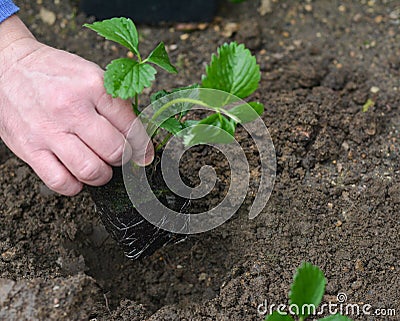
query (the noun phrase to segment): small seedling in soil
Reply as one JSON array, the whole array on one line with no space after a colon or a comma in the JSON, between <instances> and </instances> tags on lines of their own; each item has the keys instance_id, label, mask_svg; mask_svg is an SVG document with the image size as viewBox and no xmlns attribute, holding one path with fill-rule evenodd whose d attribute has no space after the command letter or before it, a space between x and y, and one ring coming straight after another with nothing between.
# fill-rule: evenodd
<instances>
[{"instance_id":1,"label":"small seedling in soil","mask_svg":"<svg viewBox=\"0 0 400 321\"><path fill-rule=\"evenodd\" d=\"M237 125L253 121L263 113L265 107L259 102L244 103L241 99L246 99L258 88L261 76L256 59L244 45L233 42L218 47L217 54L213 55L199 84L167 90L161 90L151 96L153 114L150 119L145 119L148 125L147 129L151 138L157 137L156 151L160 153L170 138L175 135L179 136L187 147L207 143L229 143L233 141ZM126 47L132 54L132 58L120 58L112 61L106 68L104 76L104 83L107 93L116 98L131 99L134 112L139 115L143 112L139 103L139 96L145 88L151 87L157 73L156 66L170 73L177 73L177 69L172 65L163 42L159 43L147 57L143 56L139 49L139 36L135 25L132 20L125 18L114 18L85 25L107 39ZM119 169L114 169L114 179L102 189L91 189L93 198L99 210L101 218L110 232L124 248L128 257L135 258L151 253L162 245L175 238L169 232L161 231L142 218L132 206L121 182L117 182L122 176ZM148 183L159 192L159 200L166 206L181 213L188 200L181 199L172 193L168 193L168 188L153 173L149 173L153 180ZM201 119L190 119L188 111L196 105L204 107L211 112ZM228 98L220 101L201 96L206 89L218 90L225 93ZM183 94L177 98L174 93L195 91L198 87L200 94L190 97ZM148 167L150 172L160 172L157 161ZM161 118L167 113L176 110L177 105L185 107L167 118ZM114 209L105 209L110 207L110 203L114 203ZM173 98L162 100L171 94ZM168 134L162 133L160 128L164 129ZM238 98L235 100L228 100L232 97ZM122 198L126 201L115 201ZM227 134L221 135L221 130ZM162 103L152 104L157 101Z\"/></svg>"},{"instance_id":2,"label":"small seedling in soil","mask_svg":"<svg viewBox=\"0 0 400 321\"><path fill-rule=\"evenodd\" d=\"M289 295L290 306L292 311L296 312L299 321L304 321L311 315L315 315L322 300L325 291L326 281L323 271L319 269L319 267L313 265L305 262L298 269L295 274ZM295 321L291 316L274 311L274 312L266 317L264 321ZM353 321L345 316L339 314L335 314L318 320L321 321Z\"/></svg>"}]
</instances>

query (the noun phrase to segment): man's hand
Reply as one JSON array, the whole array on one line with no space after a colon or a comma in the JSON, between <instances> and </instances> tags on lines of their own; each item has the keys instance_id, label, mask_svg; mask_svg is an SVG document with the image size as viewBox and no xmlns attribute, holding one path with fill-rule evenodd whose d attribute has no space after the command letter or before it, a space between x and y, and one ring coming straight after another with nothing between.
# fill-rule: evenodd
<instances>
[{"instance_id":1,"label":"man's hand","mask_svg":"<svg viewBox=\"0 0 400 321\"><path fill-rule=\"evenodd\" d=\"M83 183L96 186L104 184L112 177L112 171L109 165L120 165L125 146L125 153L132 154L135 161L143 165L150 163L153 157L153 148L141 123L136 121L134 130L135 141L125 144L125 138L135 118L132 108L129 102L111 98L105 91L103 84L103 72L100 67L75 55L43 45L36 40L17 17L13 16L0 24L0 136L13 152L30 165L50 189L65 195L74 195L80 192Z\"/></svg>"}]
</instances>

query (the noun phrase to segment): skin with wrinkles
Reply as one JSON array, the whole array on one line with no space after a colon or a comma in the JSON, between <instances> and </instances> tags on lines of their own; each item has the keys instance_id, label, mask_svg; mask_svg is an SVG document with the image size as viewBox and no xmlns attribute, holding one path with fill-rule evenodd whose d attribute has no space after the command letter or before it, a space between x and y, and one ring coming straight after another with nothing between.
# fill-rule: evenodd
<instances>
[{"instance_id":1,"label":"skin with wrinkles","mask_svg":"<svg viewBox=\"0 0 400 321\"><path fill-rule=\"evenodd\" d=\"M106 94L103 84L103 70L95 64L75 55L46 46L35 39L18 17L12 16L0 25L0 137L16 155L28 163L49 188L64 195L75 195L81 191L83 184L97 186L105 184L111 179L112 173L111 165L115 166L120 165L124 148L126 155L132 154L132 159L140 165L147 165L153 160L153 148L142 125L139 121L134 122L134 139L125 144L125 138L135 118L130 102L112 98Z\"/></svg>"}]
</instances>

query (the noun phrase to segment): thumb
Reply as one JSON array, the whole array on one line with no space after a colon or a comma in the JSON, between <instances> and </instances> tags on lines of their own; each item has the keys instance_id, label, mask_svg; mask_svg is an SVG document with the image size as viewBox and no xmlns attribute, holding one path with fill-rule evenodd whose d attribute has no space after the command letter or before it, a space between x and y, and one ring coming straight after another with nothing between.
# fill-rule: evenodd
<instances>
[{"instance_id":1,"label":"thumb","mask_svg":"<svg viewBox=\"0 0 400 321\"><path fill-rule=\"evenodd\" d=\"M150 138L147 134L146 130L139 118L134 114L131 102L117 98L113 98L105 93L96 105L97 112L104 117L126 137L126 143L130 145L132 150L132 154L128 153L123 155L123 162L125 163L132 159L137 164L141 166L145 166L151 163L154 158L154 150L152 142ZM123 150L130 150L126 148Z\"/></svg>"},{"instance_id":2,"label":"thumb","mask_svg":"<svg viewBox=\"0 0 400 321\"><path fill-rule=\"evenodd\" d=\"M132 148L132 155L130 159L123 159L124 163L125 162L132 160L140 166L147 166L153 161L154 157L154 149L153 144L144 127L142 123L139 118L135 117L126 136L127 143L129 143ZM129 154L127 157L129 158Z\"/></svg>"}]
</instances>

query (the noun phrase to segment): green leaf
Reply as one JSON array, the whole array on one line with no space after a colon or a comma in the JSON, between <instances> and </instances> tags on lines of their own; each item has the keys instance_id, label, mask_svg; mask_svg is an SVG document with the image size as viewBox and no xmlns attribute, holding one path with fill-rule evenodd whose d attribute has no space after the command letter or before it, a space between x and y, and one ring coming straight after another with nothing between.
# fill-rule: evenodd
<instances>
[{"instance_id":1,"label":"green leaf","mask_svg":"<svg viewBox=\"0 0 400 321\"><path fill-rule=\"evenodd\" d=\"M202 87L217 89L233 94L241 98L245 98L252 94L258 87L261 76L260 75L260 69L257 64L256 59L243 44L239 45L235 42L222 45L218 50L218 55L212 55L212 59L210 65L206 67L206 74L202 80Z\"/></svg>"},{"instance_id":2,"label":"green leaf","mask_svg":"<svg viewBox=\"0 0 400 321\"><path fill-rule=\"evenodd\" d=\"M263 113L264 109L264 105L260 103L256 102L249 102L251 103L239 105L228 110L229 113L232 114L237 117L240 121L240 123L245 123L253 121L256 119Z\"/></svg>"},{"instance_id":3,"label":"green leaf","mask_svg":"<svg viewBox=\"0 0 400 321\"><path fill-rule=\"evenodd\" d=\"M319 319L319 321L352 321L352 319L351 319L346 316L340 315L341 314L337 314L335 315L329 316L322 319Z\"/></svg>"},{"instance_id":4,"label":"green leaf","mask_svg":"<svg viewBox=\"0 0 400 321\"><path fill-rule=\"evenodd\" d=\"M165 49L164 43L162 41L150 54L148 58L146 60L151 63L153 63L167 71L171 73L177 73L177 69L171 64L168 54Z\"/></svg>"},{"instance_id":5,"label":"green leaf","mask_svg":"<svg viewBox=\"0 0 400 321\"><path fill-rule=\"evenodd\" d=\"M119 97L123 99L133 98L137 94L141 93L145 87L150 87L155 78L156 70L151 65L140 63L128 58L122 58L113 61L107 66L104 78L104 83L107 93L111 94L114 98Z\"/></svg>"},{"instance_id":6,"label":"green leaf","mask_svg":"<svg viewBox=\"0 0 400 321\"><path fill-rule=\"evenodd\" d=\"M311 313L313 308L317 309L317 308L321 302L325 289L326 281L324 274L317 266L304 262L296 272L292 286L289 295L291 305L294 305L298 308L299 316L305 318Z\"/></svg>"},{"instance_id":7,"label":"green leaf","mask_svg":"<svg viewBox=\"0 0 400 321\"><path fill-rule=\"evenodd\" d=\"M231 143L234 139L234 135L236 127L236 123L233 121L218 113L216 113L202 120L195 125L191 126L189 131L184 137L184 144L187 146L192 146L198 144L211 143L220 144L224 144Z\"/></svg>"},{"instance_id":8,"label":"green leaf","mask_svg":"<svg viewBox=\"0 0 400 321\"><path fill-rule=\"evenodd\" d=\"M184 127L181 122L179 122L176 118L172 117L170 118L169 118L160 125L160 127L166 130L172 134L175 135L177 135Z\"/></svg>"},{"instance_id":9,"label":"green leaf","mask_svg":"<svg viewBox=\"0 0 400 321\"><path fill-rule=\"evenodd\" d=\"M265 318L265 321L294 321L294 320L291 316L287 315L283 315L278 312L279 311L274 311L273 314L269 315Z\"/></svg>"},{"instance_id":10,"label":"green leaf","mask_svg":"<svg viewBox=\"0 0 400 321\"><path fill-rule=\"evenodd\" d=\"M159 99L161 99L161 98L166 96L170 94L171 93L165 90L161 90L151 95L150 98L151 103L153 103Z\"/></svg>"},{"instance_id":11,"label":"green leaf","mask_svg":"<svg viewBox=\"0 0 400 321\"><path fill-rule=\"evenodd\" d=\"M256 102L249 102L248 104L256 111L259 116L261 116L264 112L264 105L262 103Z\"/></svg>"},{"instance_id":12,"label":"green leaf","mask_svg":"<svg viewBox=\"0 0 400 321\"><path fill-rule=\"evenodd\" d=\"M230 120L221 114L219 113L215 113L206 118L202 119L199 123L200 124L206 125L210 125L223 129L233 137L236 129L236 123L231 120Z\"/></svg>"},{"instance_id":13,"label":"green leaf","mask_svg":"<svg viewBox=\"0 0 400 321\"><path fill-rule=\"evenodd\" d=\"M199 120L191 120L189 119L184 122L183 123L184 128L188 128L196 125L201 121Z\"/></svg>"},{"instance_id":14,"label":"green leaf","mask_svg":"<svg viewBox=\"0 0 400 321\"><path fill-rule=\"evenodd\" d=\"M138 33L134 23L131 19L127 18L114 18L106 20L92 23L94 24L84 24L84 26L96 32L100 35L107 39L118 43L124 46L130 50L137 55L139 55L138 46Z\"/></svg>"}]
</instances>

